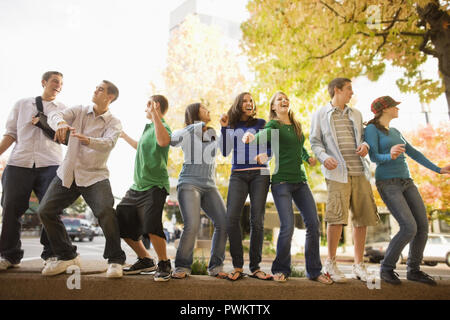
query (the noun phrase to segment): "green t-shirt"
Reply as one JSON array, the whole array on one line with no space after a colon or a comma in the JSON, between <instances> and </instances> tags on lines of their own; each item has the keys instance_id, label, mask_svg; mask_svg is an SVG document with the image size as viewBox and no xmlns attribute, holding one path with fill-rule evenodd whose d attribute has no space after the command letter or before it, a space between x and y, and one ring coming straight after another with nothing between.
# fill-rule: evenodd
<instances>
[{"instance_id":1,"label":"green t-shirt","mask_svg":"<svg viewBox=\"0 0 450 320\"><path fill-rule=\"evenodd\" d=\"M170 191L169 176L167 171L168 153L170 145L161 148L157 143L154 125L153 123L148 123L145 127L144 131L138 143L135 161L134 178L134 183L131 188L132 189L138 191L145 191L155 186L166 189L168 194ZM161 119L170 136L171 132L169 127L163 119Z\"/></svg>"},{"instance_id":2,"label":"green t-shirt","mask_svg":"<svg viewBox=\"0 0 450 320\"><path fill-rule=\"evenodd\" d=\"M271 142L271 149L276 158L276 163L275 174L272 175L272 183L283 182L295 183L306 182L307 180L306 172L303 165L303 161L307 161L310 157L304 146L305 138L303 134L301 140L299 140L295 132L294 125L289 125L283 124L276 120L271 120L266 125L256 136L257 137L256 142L266 134L267 136L267 140ZM278 144L272 139L274 138L272 130L278 130L278 135L279 139Z\"/></svg>"}]
</instances>

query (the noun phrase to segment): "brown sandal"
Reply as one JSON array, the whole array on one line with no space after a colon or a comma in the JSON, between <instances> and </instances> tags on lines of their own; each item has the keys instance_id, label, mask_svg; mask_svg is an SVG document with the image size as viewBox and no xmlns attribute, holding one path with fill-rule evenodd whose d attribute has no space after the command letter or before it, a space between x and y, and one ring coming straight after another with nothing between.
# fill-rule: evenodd
<instances>
[{"instance_id":1,"label":"brown sandal","mask_svg":"<svg viewBox=\"0 0 450 320\"><path fill-rule=\"evenodd\" d=\"M248 277L255 278L261 280L273 280L273 276L265 273L265 272L261 270L258 270L254 272ZM263 276L258 276L261 275Z\"/></svg>"},{"instance_id":2,"label":"brown sandal","mask_svg":"<svg viewBox=\"0 0 450 320\"><path fill-rule=\"evenodd\" d=\"M277 273L273 276L273 280L277 282L283 283L286 282L287 278L283 273Z\"/></svg>"},{"instance_id":3,"label":"brown sandal","mask_svg":"<svg viewBox=\"0 0 450 320\"><path fill-rule=\"evenodd\" d=\"M235 281L239 280L243 278L245 274L243 272L236 270L235 271L229 274L229 276L227 276L227 280L234 281ZM237 278L235 278L233 277L237 274L238 275Z\"/></svg>"},{"instance_id":4,"label":"brown sandal","mask_svg":"<svg viewBox=\"0 0 450 320\"><path fill-rule=\"evenodd\" d=\"M172 273L171 277L174 279L183 279L188 277L188 276L187 272L176 272Z\"/></svg>"},{"instance_id":5,"label":"brown sandal","mask_svg":"<svg viewBox=\"0 0 450 320\"><path fill-rule=\"evenodd\" d=\"M215 278L220 279L228 279L228 274L223 272L220 272L216 274L215 277Z\"/></svg>"},{"instance_id":6,"label":"brown sandal","mask_svg":"<svg viewBox=\"0 0 450 320\"><path fill-rule=\"evenodd\" d=\"M316 281L323 284L330 285L334 283L332 279L328 275L324 274L320 274L317 278L310 280Z\"/></svg>"}]
</instances>

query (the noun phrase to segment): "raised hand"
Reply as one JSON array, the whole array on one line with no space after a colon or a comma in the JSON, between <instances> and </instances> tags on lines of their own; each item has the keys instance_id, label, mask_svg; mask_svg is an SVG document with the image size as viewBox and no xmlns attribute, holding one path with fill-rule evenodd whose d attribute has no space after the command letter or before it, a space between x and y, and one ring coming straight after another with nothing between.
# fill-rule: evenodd
<instances>
[{"instance_id":1,"label":"raised hand","mask_svg":"<svg viewBox=\"0 0 450 320\"><path fill-rule=\"evenodd\" d=\"M391 159L394 160L398 158L398 156L406 151L405 148L405 144L399 144L392 146L390 152L391 156Z\"/></svg>"},{"instance_id":2,"label":"raised hand","mask_svg":"<svg viewBox=\"0 0 450 320\"><path fill-rule=\"evenodd\" d=\"M254 139L255 141L255 136L251 133L247 131L242 138L242 142L246 144L251 143Z\"/></svg>"},{"instance_id":3,"label":"raised hand","mask_svg":"<svg viewBox=\"0 0 450 320\"><path fill-rule=\"evenodd\" d=\"M220 123L222 127L227 127L228 125L228 115L226 114L222 114L220 118Z\"/></svg>"}]
</instances>

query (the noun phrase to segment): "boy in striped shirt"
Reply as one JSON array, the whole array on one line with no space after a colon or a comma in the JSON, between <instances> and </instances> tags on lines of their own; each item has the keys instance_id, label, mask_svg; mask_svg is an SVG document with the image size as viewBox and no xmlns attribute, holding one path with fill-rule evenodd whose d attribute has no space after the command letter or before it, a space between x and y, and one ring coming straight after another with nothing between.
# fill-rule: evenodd
<instances>
[{"instance_id":1,"label":"boy in striped shirt","mask_svg":"<svg viewBox=\"0 0 450 320\"><path fill-rule=\"evenodd\" d=\"M316 156L322 164L322 171L326 179L328 196L325 219L328 224L327 230L328 258L325 263L324 272L329 274L334 282L345 282L345 276L337 267L335 259L338 245L344 225L348 224L348 210L351 209L352 215L354 246L354 258L353 273L355 277L363 281L367 281L367 272L363 259L367 227L376 225L379 219L370 183L370 175L368 163L364 158L367 154L369 147L364 141L363 132L362 115L358 110L346 106L353 94L351 80L346 78L336 78L329 83L328 89L332 100L313 114L310 137L311 147Z\"/></svg>"}]
</instances>

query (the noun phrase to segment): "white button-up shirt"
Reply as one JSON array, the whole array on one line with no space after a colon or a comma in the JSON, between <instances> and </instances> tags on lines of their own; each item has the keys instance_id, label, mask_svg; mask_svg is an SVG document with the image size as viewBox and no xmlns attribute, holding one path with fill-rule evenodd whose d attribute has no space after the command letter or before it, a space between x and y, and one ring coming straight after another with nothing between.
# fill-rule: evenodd
<instances>
[{"instance_id":1,"label":"white button-up shirt","mask_svg":"<svg viewBox=\"0 0 450 320\"><path fill-rule=\"evenodd\" d=\"M78 138L70 136L67 152L63 162L58 169L57 174L62 181L64 187L69 188L74 181L77 186L84 187L88 187L98 182L109 178L109 171L106 164L110 153L117 141L121 132L122 128L120 120L113 116L109 110L102 115L96 116L92 106L84 106L80 105L61 111L56 111L49 114L48 121L49 125L56 131L59 123L64 120L70 126L74 128L76 133L80 133L90 138L90 145L82 145Z\"/></svg>"},{"instance_id":2,"label":"white button-up shirt","mask_svg":"<svg viewBox=\"0 0 450 320\"><path fill-rule=\"evenodd\" d=\"M31 168L35 165L36 168L58 165L62 162L62 146L46 136L42 130L31 123L32 119L38 112L34 97L19 100L14 106L6 122L6 131L4 135L12 136L15 140L15 145L7 162L8 165ZM65 105L59 102L53 101L43 101L43 110L46 115L53 111L62 110L66 109Z\"/></svg>"},{"instance_id":3,"label":"white button-up shirt","mask_svg":"<svg viewBox=\"0 0 450 320\"><path fill-rule=\"evenodd\" d=\"M332 118L332 114L335 109L330 102L322 107L313 114L311 122L310 137L311 148L317 158L322 164L321 168L324 175L327 179L343 183L348 183L348 171L346 163L342 154L339 148L338 139ZM368 144L364 140L364 131L362 115L357 109L352 108L348 108L348 115L349 119L353 124L353 129L357 147L364 143L369 148ZM338 164L337 168L329 171L324 165L325 159L332 157L337 160ZM360 157L363 165L366 178L370 181L370 177L369 164L367 159Z\"/></svg>"}]
</instances>

